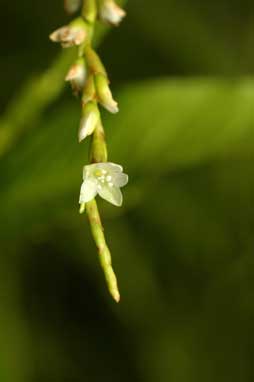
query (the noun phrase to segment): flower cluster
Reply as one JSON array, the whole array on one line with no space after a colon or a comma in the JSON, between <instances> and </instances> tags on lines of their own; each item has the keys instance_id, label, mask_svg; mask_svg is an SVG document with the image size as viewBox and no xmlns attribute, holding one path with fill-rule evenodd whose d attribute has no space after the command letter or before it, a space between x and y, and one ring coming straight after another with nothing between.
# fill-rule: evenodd
<instances>
[{"instance_id":1,"label":"flower cluster","mask_svg":"<svg viewBox=\"0 0 254 382\"><path fill-rule=\"evenodd\" d=\"M112 95L109 84L110 82L106 71L98 55L91 46L94 23L97 17L104 22L114 25L118 25L125 15L125 11L116 4L114 0L69 0L65 0L65 8L68 13L74 13L81 8L81 16L72 21L69 25L64 26L56 30L50 35L50 39L55 42L59 42L63 48L78 46L78 57L69 70L66 76L65 80L69 82L75 95L80 96L81 102L81 116L78 134L79 143L89 136L98 136L95 131L100 129L101 134L101 141L94 144L92 156L94 161L100 163L90 165L93 170L95 165L101 167L104 162L106 167L102 171L108 171L107 179L112 176L114 186L110 186L111 182L103 184L98 177L93 176L93 182L89 176L90 172L86 169L90 166L85 166L86 170L86 177L81 189L80 203L85 203L91 199L91 195L95 197L97 193L103 198L115 205L122 205L122 194L118 188L127 183L128 179L126 175L122 174L122 181L121 186L117 186L114 182L116 178L116 168L120 170L121 166L115 165L115 171L113 175L113 164L107 162L106 148L99 107L99 104L108 111L114 114L119 111L118 105ZM104 146L103 150L98 146ZM100 154L104 151L104 155ZM109 185L108 189L105 185Z\"/></svg>"},{"instance_id":2,"label":"flower cluster","mask_svg":"<svg viewBox=\"0 0 254 382\"><path fill-rule=\"evenodd\" d=\"M67 74L65 80L69 82L75 95L80 98L81 106L81 116L78 134L78 139L81 143L86 137L91 136L90 155L90 164L84 166L83 181L80 192L80 213L86 212L91 227L91 231L97 247L101 263L110 292L115 301L119 302L120 298L116 277L112 267L110 251L107 246L95 197L98 195L102 198L116 206L121 206L123 197L120 188L127 184L128 176L124 174L121 166L108 161L107 147L105 139L105 135L100 113L100 106L114 114L119 111L117 103L113 97L109 86L110 82L106 71L98 55L92 47L92 39L96 20L98 19L108 24L118 25L125 15L125 11L117 5L114 0L65 0L65 10L71 14L76 12L80 9L81 15L65 26L59 28L50 35L50 39L61 44L63 48L77 46L77 57Z\"/></svg>"}]
</instances>

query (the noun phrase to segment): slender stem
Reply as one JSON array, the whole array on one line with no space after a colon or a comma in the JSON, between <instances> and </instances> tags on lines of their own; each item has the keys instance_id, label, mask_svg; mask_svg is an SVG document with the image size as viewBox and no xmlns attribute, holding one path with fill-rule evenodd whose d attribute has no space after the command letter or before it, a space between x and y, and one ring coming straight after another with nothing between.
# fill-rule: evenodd
<instances>
[{"instance_id":1,"label":"slender stem","mask_svg":"<svg viewBox=\"0 0 254 382\"><path fill-rule=\"evenodd\" d=\"M104 232L96 201L95 199L81 206L80 212L83 213L85 209L90 225L91 230L98 252L101 265L104 272L109 291L113 298L117 302L121 301L117 283L117 279L112 266L111 254L105 240ZM94 80L94 76L97 72L106 75L106 71L99 57L92 47L91 45L92 37L88 44L84 48L84 55L89 72L89 76L83 92L82 103L86 105L87 101L94 98L95 94ZM91 163L107 162L107 150L104 129L100 119L93 133L90 149L89 158ZM91 37L94 31L94 23L93 12L91 12L92 17L90 21ZM90 0L90 6L89 10L93 11L94 1ZM88 8L84 8L83 11L87 12Z\"/></svg>"},{"instance_id":2,"label":"slender stem","mask_svg":"<svg viewBox=\"0 0 254 382\"><path fill-rule=\"evenodd\" d=\"M105 137L105 133L102 125L100 121L97 125L93 134L92 141L90 149L90 162L93 163L107 162L107 149Z\"/></svg>"},{"instance_id":3,"label":"slender stem","mask_svg":"<svg viewBox=\"0 0 254 382\"><path fill-rule=\"evenodd\" d=\"M86 210L91 229L92 234L98 250L99 258L102 268L104 272L108 287L111 294L113 298L116 302L120 302L120 294L118 289L117 280L114 271L112 267L111 255L107 245L105 239L103 228L98 210L96 201L92 200L86 204Z\"/></svg>"}]
</instances>

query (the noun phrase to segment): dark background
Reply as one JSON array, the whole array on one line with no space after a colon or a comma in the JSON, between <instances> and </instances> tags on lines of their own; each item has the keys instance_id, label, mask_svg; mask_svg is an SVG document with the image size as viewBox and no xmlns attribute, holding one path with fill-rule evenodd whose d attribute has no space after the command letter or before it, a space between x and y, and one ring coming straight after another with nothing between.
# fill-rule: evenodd
<instances>
[{"instance_id":1,"label":"dark background","mask_svg":"<svg viewBox=\"0 0 254 382\"><path fill-rule=\"evenodd\" d=\"M76 144L80 106L62 80L72 60L73 51L61 53L61 48L48 40L49 33L70 19L63 12L62 1L0 1L1 16L0 168L0 380L8 382L154 381L167 382L250 382L254 380L253 358L254 340L254 199L253 159L254 137L254 6L252 1L150 0L129 0L126 7L128 15L120 27L103 33L96 40L98 51L107 68L115 95L120 105L120 114L113 116L103 113L107 133L110 160L123 165L130 178L129 186L124 189L124 206L120 210L99 200L105 228L120 286L123 301L117 306L108 294L85 216L78 215L78 198L83 166L87 163L88 143Z\"/></svg>"}]
</instances>

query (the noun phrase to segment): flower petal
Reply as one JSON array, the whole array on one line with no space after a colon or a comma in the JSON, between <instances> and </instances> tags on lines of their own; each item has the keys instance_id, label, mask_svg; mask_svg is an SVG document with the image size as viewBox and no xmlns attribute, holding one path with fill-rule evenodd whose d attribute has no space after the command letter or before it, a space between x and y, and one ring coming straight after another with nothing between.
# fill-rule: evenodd
<instances>
[{"instance_id":1,"label":"flower petal","mask_svg":"<svg viewBox=\"0 0 254 382\"><path fill-rule=\"evenodd\" d=\"M117 5L113 0L105 0L100 10L100 16L103 21L108 22L114 25L118 25L126 14L124 10Z\"/></svg>"},{"instance_id":2,"label":"flower petal","mask_svg":"<svg viewBox=\"0 0 254 382\"><path fill-rule=\"evenodd\" d=\"M80 123L79 131L78 135L79 139L79 143L80 142L88 136L92 134L94 131L99 120L100 116L98 108L95 102L88 102L84 107L82 111L82 115Z\"/></svg>"},{"instance_id":3,"label":"flower petal","mask_svg":"<svg viewBox=\"0 0 254 382\"><path fill-rule=\"evenodd\" d=\"M119 188L117 187L111 187L107 185L106 185L99 189L98 188L98 192L99 194L102 198L116 206L121 206L122 204L123 199L122 194Z\"/></svg>"},{"instance_id":4,"label":"flower petal","mask_svg":"<svg viewBox=\"0 0 254 382\"><path fill-rule=\"evenodd\" d=\"M96 180L92 179L86 179L81 186L79 203L85 203L91 200L96 196L97 192L97 184Z\"/></svg>"},{"instance_id":5,"label":"flower petal","mask_svg":"<svg viewBox=\"0 0 254 382\"><path fill-rule=\"evenodd\" d=\"M83 179L84 181L87 177L91 176L91 175L93 172L97 167L97 163L95 163L93 164L85 165L83 168Z\"/></svg>"},{"instance_id":6,"label":"flower petal","mask_svg":"<svg viewBox=\"0 0 254 382\"><path fill-rule=\"evenodd\" d=\"M115 173L115 175L114 173L112 177L112 181L114 185L114 186L118 187L122 187L126 185L128 182L128 175L124 173Z\"/></svg>"},{"instance_id":7,"label":"flower petal","mask_svg":"<svg viewBox=\"0 0 254 382\"><path fill-rule=\"evenodd\" d=\"M100 163L97 163L96 166L99 169L104 170L110 173L110 174L115 172L118 173L123 171L123 170L122 166L119 165L111 162L104 162Z\"/></svg>"},{"instance_id":8,"label":"flower petal","mask_svg":"<svg viewBox=\"0 0 254 382\"><path fill-rule=\"evenodd\" d=\"M62 27L61 27L52 32L49 37L53 42L61 42L64 35L65 36L69 36L70 30L68 26L64 26Z\"/></svg>"},{"instance_id":9,"label":"flower petal","mask_svg":"<svg viewBox=\"0 0 254 382\"><path fill-rule=\"evenodd\" d=\"M112 162L107 162L107 164L111 170L111 171L116 172L121 172L123 171L123 167L120 165L116 164Z\"/></svg>"}]
</instances>

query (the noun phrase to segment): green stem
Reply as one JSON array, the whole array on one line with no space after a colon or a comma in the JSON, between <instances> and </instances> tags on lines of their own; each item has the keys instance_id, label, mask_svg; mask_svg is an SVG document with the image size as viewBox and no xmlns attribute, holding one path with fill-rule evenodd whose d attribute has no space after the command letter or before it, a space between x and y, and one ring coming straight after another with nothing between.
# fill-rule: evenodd
<instances>
[{"instance_id":1,"label":"green stem","mask_svg":"<svg viewBox=\"0 0 254 382\"><path fill-rule=\"evenodd\" d=\"M112 267L111 255L108 247L106 243L103 228L100 217L96 201L92 200L86 204L86 208L87 214L91 229L92 234L98 250L99 258L102 268L104 272L109 291L116 302L120 302L120 294L118 289L117 280L114 271Z\"/></svg>"},{"instance_id":2,"label":"green stem","mask_svg":"<svg viewBox=\"0 0 254 382\"><path fill-rule=\"evenodd\" d=\"M105 138L105 133L100 120L97 125L93 134L91 146L90 151L90 162L93 163L107 162L107 148Z\"/></svg>"}]
</instances>

